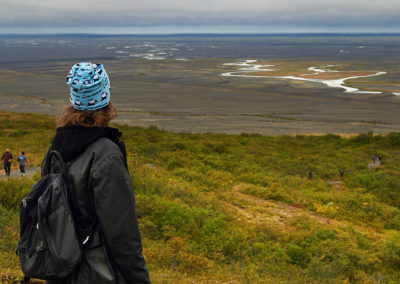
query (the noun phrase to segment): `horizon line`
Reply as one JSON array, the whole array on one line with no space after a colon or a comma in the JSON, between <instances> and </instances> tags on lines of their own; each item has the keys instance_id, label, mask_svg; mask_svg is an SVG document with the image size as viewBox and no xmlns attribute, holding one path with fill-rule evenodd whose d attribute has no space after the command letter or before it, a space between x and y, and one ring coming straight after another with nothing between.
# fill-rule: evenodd
<instances>
[{"instance_id":1,"label":"horizon line","mask_svg":"<svg viewBox=\"0 0 400 284\"><path fill-rule=\"evenodd\" d=\"M355 36L360 35L400 35L400 32L194 32L190 33L184 32L160 33L89 33L80 32L70 33L65 33L61 32L57 33L5 33L0 32L0 36L222 36L226 35L231 36L244 36L242 35L266 36L273 35L271 36L282 35L351 35Z\"/></svg>"}]
</instances>

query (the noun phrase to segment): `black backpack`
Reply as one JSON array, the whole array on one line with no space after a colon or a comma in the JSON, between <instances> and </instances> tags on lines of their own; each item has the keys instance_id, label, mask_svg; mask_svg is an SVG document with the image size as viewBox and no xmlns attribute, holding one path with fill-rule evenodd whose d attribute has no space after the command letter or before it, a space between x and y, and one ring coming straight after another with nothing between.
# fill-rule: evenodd
<instances>
[{"instance_id":1,"label":"black backpack","mask_svg":"<svg viewBox=\"0 0 400 284\"><path fill-rule=\"evenodd\" d=\"M51 151L48 160L49 170L47 175L43 177L33 185L30 192L22 201L20 207L20 240L18 244L17 253L19 256L21 267L26 277L31 278L29 277L48 280L65 278L79 265L82 255L82 250L84 245L88 239L82 240L78 225L75 219L74 210L77 206L75 197L70 189L67 172L69 167L64 161L60 153L56 151Z\"/></svg>"}]
</instances>

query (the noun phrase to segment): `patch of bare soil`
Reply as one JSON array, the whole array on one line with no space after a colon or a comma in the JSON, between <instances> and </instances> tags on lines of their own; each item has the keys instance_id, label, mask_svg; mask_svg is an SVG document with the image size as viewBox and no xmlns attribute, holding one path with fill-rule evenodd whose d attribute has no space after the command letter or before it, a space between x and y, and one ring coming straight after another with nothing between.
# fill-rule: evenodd
<instances>
[{"instance_id":1,"label":"patch of bare soil","mask_svg":"<svg viewBox=\"0 0 400 284\"><path fill-rule=\"evenodd\" d=\"M239 221L242 221L255 224L268 224L273 223L277 225L284 225L294 218L301 216L307 217L320 223L328 226L345 228L350 227L359 232L364 233L368 230L369 234L369 229L344 220L338 220L320 215L314 212L311 212L305 208L300 204L294 204L290 205L270 200L266 200L247 194L240 192L242 185L238 184L233 187L228 200L222 201L224 205L238 213L239 217L238 216ZM375 237L380 238L381 236L380 232L375 232ZM341 185L341 182L335 184Z\"/></svg>"}]
</instances>

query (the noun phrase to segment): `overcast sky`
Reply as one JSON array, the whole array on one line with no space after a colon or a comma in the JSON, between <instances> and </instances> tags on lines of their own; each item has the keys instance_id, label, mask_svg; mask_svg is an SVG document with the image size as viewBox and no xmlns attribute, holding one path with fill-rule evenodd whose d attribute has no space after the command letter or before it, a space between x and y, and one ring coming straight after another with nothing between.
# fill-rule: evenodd
<instances>
[{"instance_id":1,"label":"overcast sky","mask_svg":"<svg viewBox=\"0 0 400 284\"><path fill-rule=\"evenodd\" d=\"M0 0L0 32L82 32L106 32L121 31L125 33L148 32L230 32L328 32L400 32L400 0L280 0L144 0L100 0L96 1L74 0L65 1L53 0Z\"/></svg>"}]
</instances>

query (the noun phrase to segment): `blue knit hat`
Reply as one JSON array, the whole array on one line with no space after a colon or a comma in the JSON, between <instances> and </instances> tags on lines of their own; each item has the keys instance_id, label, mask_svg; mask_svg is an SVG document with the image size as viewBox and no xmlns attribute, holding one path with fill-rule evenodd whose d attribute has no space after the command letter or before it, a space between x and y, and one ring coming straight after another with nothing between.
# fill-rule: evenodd
<instances>
[{"instance_id":1,"label":"blue knit hat","mask_svg":"<svg viewBox=\"0 0 400 284\"><path fill-rule=\"evenodd\" d=\"M70 87L70 100L73 107L78 110L97 110L108 105L110 100L110 82L107 74L102 64L98 64L83 62L74 65L67 76L67 83Z\"/></svg>"}]
</instances>

